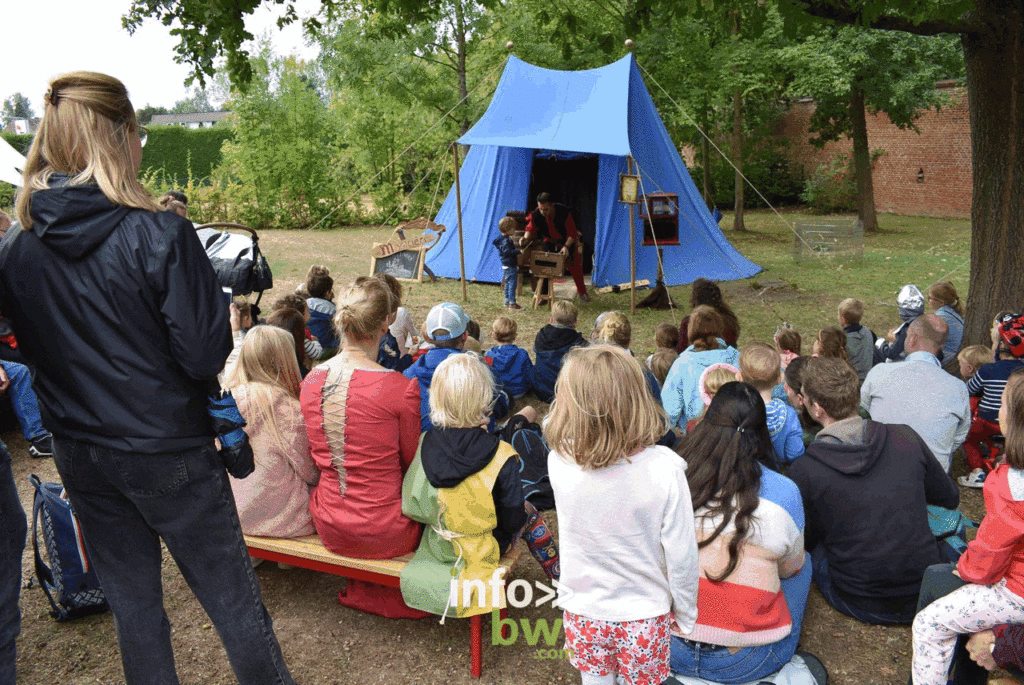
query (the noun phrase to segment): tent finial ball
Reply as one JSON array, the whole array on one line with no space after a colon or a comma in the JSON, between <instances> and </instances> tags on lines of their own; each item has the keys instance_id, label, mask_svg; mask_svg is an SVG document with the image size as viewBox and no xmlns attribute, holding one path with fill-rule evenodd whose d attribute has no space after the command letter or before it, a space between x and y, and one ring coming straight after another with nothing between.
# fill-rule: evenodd
<instances>
[{"instance_id":1,"label":"tent finial ball","mask_svg":"<svg viewBox=\"0 0 1024 685\"><path fill-rule=\"evenodd\" d=\"M625 42L625 47L630 50L633 48L633 43L632 39L627 39Z\"/></svg>"},{"instance_id":2,"label":"tent finial ball","mask_svg":"<svg viewBox=\"0 0 1024 685\"><path fill-rule=\"evenodd\" d=\"M512 41L508 41L506 44L507 51L508 49L510 52L513 48L514 47L514 43Z\"/></svg>"}]
</instances>

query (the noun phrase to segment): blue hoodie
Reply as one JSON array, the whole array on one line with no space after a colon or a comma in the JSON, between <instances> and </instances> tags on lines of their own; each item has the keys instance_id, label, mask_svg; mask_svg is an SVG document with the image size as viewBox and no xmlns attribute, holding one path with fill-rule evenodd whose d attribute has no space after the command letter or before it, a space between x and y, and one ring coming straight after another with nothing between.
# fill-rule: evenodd
<instances>
[{"instance_id":1,"label":"blue hoodie","mask_svg":"<svg viewBox=\"0 0 1024 685\"><path fill-rule=\"evenodd\" d=\"M491 348L486 354L492 361L491 365L497 379L506 391L514 398L520 398L530 390L533 382L533 364L527 351L513 344L503 344Z\"/></svg>"},{"instance_id":2,"label":"blue hoodie","mask_svg":"<svg viewBox=\"0 0 1024 685\"><path fill-rule=\"evenodd\" d=\"M436 368L451 355L463 353L462 349L448 348L432 348L420 357L408 368L402 373L408 378L418 380L421 399L421 430L425 432L434 428L430 418L429 393L432 380ZM495 400L487 431L494 433L496 426L496 419L501 419L507 414L511 405L511 398L501 387L499 379L495 377L496 387Z\"/></svg>"},{"instance_id":3,"label":"blue hoodie","mask_svg":"<svg viewBox=\"0 0 1024 685\"><path fill-rule=\"evenodd\" d=\"M666 378L661 395L663 405L668 417L670 426L678 425L684 429L688 420L700 416L704 406L699 387L700 378L705 369L717 363L726 363L736 366L738 362L738 352L735 348L726 346L723 341L719 340L720 348L715 350L697 351L691 345L675 360Z\"/></svg>"},{"instance_id":4,"label":"blue hoodie","mask_svg":"<svg viewBox=\"0 0 1024 685\"><path fill-rule=\"evenodd\" d=\"M324 298L307 298L307 305L310 315L310 319L307 325L310 331L317 339L323 348L339 348L340 339L333 321L336 311L336 307L334 303Z\"/></svg>"}]
</instances>

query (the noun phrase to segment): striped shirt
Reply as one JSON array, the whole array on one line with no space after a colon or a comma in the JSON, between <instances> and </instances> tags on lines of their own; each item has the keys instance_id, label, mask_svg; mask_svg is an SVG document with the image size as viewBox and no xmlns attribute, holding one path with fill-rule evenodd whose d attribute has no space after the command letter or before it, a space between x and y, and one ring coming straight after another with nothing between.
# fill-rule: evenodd
<instances>
[{"instance_id":1,"label":"striped shirt","mask_svg":"<svg viewBox=\"0 0 1024 685\"><path fill-rule=\"evenodd\" d=\"M1016 359L1004 359L982 366L970 380L967 385L968 391L971 396L981 396L978 406L978 416L983 419L997 423L1002 394L1010 374L1015 370L1024 366L1024 361Z\"/></svg>"},{"instance_id":2,"label":"striped shirt","mask_svg":"<svg viewBox=\"0 0 1024 685\"><path fill-rule=\"evenodd\" d=\"M699 582L697 624L692 633L681 636L700 642L730 647L743 647L770 644L790 635L792 620L780 583L780 577L788 577L801 570L805 558L803 546L804 513L799 490L789 478L763 468L758 505L753 514L751 530L742 545L739 564L728 578L719 582L711 582L706 575L719 575L728 564L728 545L735 530L732 521L714 542L699 551L701 577ZM709 537L720 521L720 516L704 516L706 509L694 511L698 541Z\"/></svg>"}]
</instances>

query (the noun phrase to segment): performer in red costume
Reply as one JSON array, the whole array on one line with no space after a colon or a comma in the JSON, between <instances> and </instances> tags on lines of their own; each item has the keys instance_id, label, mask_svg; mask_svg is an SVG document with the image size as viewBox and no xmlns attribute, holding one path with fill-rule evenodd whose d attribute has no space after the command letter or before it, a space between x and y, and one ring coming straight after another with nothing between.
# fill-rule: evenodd
<instances>
[{"instance_id":1,"label":"performer in red costume","mask_svg":"<svg viewBox=\"0 0 1024 685\"><path fill-rule=\"evenodd\" d=\"M588 302L589 296L583 279L582 266L581 239L570 210L567 206L555 203L552 196L545 191L537 196L537 208L530 213L521 246L526 247L535 239L542 241L547 251L558 251L567 257L566 261L581 301Z\"/></svg>"}]
</instances>

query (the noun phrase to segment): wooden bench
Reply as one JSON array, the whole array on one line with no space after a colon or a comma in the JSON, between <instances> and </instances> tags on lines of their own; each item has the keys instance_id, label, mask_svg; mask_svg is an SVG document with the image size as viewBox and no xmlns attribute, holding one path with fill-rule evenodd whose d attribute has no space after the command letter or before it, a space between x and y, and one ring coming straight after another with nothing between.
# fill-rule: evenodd
<instances>
[{"instance_id":1,"label":"wooden bench","mask_svg":"<svg viewBox=\"0 0 1024 685\"><path fill-rule=\"evenodd\" d=\"M245 541L251 556L272 561L285 563L293 566L388 586L399 587L401 571L412 558L413 553L390 559L372 560L351 558L336 554L326 549L316 534L297 538L271 538L245 535ZM473 678L480 678L482 671L482 614L470 616L470 673ZM506 569L505 578L506 582L522 552L521 545L517 545L501 558L500 565ZM501 619L507 617L507 607L500 610Z\"/></svg>"}]
</instances>

